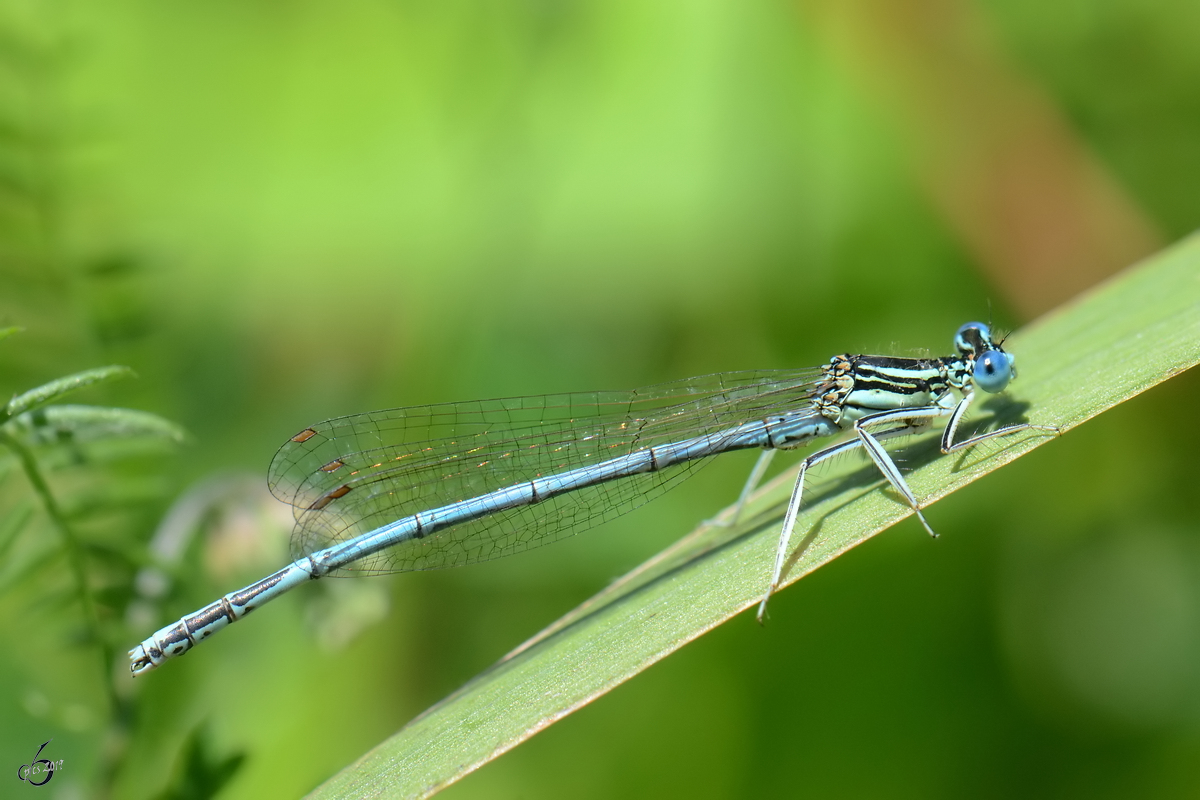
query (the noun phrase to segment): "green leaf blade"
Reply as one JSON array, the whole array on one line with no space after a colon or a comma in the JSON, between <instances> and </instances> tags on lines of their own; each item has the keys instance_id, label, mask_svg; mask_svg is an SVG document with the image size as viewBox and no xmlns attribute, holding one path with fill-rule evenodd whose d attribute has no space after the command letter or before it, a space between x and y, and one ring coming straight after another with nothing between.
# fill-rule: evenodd
<instances>
[{"instance_id":1,"label":"green leaf blade","mask_svg":"<svg viewBox=\"0 0 1200 800\"><path fill-rule=\"evenodd\" d=\"M79 405L58 405L36 412L27 412L9 423L13 432L26 438L29 443L50 443L67 438L76 443L88 443L108 439L116 439L131 443L146 440L163 440L180 444L187 439L186 431L180 426L152 413L133 409Z\"/></svg>"},{"instance_id":2,"label":"green leaf blade","mask_svg":"<svg viewBox=\"0 0 1200 800\"><path fill-rule=\"evenodd\" d=\"M747 515L752 521L734 530L701 528L574 611L423 714L316 790L313 797L426 797L623 682L680 647L758 602L767 580L793 472L786 473L758 493ZM1057 426L1062 433L1200 362L1200 237L1193 236L1102 284L1015 334L1005 346L1018 356L1019 376L1009 393L1027 407L1031 424ZM876 472L843 468L833 486L814 498L798 518L785 585L795 581L912 513L883 488ZM909 477L910 486L925 505L945 496L1056 437L1033 433L987 442L959 457L938 457L935 442Z\"/></svg>"},{"instance_id":3,"label":"green leaf blade","mask_svg":"<svg viewBox=\"0 0 1200 800\"><path fill-rule=\"evenodd\" d=\"M43 385L13 397L5 407L3 417L8 419L55 402L67 395L83 388L133 376L135 372L127 367L115 365L87 370L53 380Z\"/></svg>"}]
</instances>

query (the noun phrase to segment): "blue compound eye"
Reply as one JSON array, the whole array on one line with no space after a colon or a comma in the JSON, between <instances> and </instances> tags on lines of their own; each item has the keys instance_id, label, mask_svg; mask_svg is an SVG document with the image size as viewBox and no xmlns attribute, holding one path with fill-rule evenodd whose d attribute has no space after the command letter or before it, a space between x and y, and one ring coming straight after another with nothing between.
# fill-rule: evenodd
<instances>
[{"instance_id":1,"label":"blue compound eye","mask_svg":"<svg viewBox=\"0 0 1200 800\"><path fill-rule=\"evenodd\" d=\"M991 346L991 334L989 326L980 322L968 322L960 327L955 336L955 347L962 353L978 352Z\"/></svg>"},{"instance_id":2,"label":"blue compound eye","mask_svg":"<svg viewBox=\"0 0 1200 800\"><path fill-rule=\"evenodd\" d=\"M984 391L990 393L997 393L1004 390L1014 375L1012 356L1000 351L987 349L981 352L975 360L973 375L974 384Z\"/></svg>"}]
</instances>

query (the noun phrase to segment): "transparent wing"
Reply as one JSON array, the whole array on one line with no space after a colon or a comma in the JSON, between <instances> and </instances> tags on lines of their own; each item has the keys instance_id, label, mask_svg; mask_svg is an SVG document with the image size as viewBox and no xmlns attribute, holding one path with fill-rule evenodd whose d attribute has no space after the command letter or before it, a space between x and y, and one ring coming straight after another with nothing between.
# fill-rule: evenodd
<instances>
[{"instance_id":1,"label":"transparent wing","mask_svg":"<svg viewBox=\"0 0 1200 800\"><path fill-rule=\"evenodd\" d=\"M404 517L545 476L606 461L644 448L718 432L780 412L806 409L820 371L816 370L723 373L622 392L595 392L484 400L384 410L331 419L306 428L283 445L272 461L268 485L275 496L294 507L293 556L300 557L353 538ZM629 511L691 475L706 459L618 479L487 516L365 558L347 569L375 573L441 568L494 559L556 540Z\"/></svg>"}]
</instances>

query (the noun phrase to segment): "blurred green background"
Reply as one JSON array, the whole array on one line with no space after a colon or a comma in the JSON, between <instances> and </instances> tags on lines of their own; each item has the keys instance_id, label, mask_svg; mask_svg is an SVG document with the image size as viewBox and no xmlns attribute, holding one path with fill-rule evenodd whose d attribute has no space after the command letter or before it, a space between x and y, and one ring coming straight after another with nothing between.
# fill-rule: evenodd
<instances>
[{"instance_id":1,"label":"blurred green background","mask_svg":"<svg viewBox=\"0 0 1200 800\"><path fill-rule=\"evenodd\" d=\"M72 371L118 362L140 376L72 399L152 411L187 428L188 444L103 463L49 458L54 488L87 550L87 575L111 664L86 629L60 539L9 456L0 465L0 513L16 532L0 542L0 747L9 776L45 742L65 768L46 789L58 797L277 796L306 792L537 631L734 500L754 456L729 456L653 505L549 549L462 570L306 586L164 670L131 682L123 651L161 625L285 563L290 515L265 492L265 471L276 446L309 422L373 408L515 394L629 387L713 371L813 365L838 352L945 353L959 323L980 317L1014 328L1196 227L1200 129L1200 6L1157 0L1096 4L937 0L902 2L228 2L0 2L0 324L26 328L0 345L0 390L11 395ZM935 544L910 520L777 596L765 630L745 614L448 789L447 797L751 796L796 791L835 797L1194 797L1200 779L1200 541L1197 537L1195 374L1184 374L934 506ZM136 581L154 533L184 536L179 561L157 596Z\"/></svg>"}]
</instances>

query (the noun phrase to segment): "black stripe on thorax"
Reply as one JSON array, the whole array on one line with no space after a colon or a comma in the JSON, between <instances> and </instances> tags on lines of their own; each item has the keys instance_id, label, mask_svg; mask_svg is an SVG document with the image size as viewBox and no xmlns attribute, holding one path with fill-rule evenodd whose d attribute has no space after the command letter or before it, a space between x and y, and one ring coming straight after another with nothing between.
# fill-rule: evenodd
<instances>
[{"instance_id":1,"label":"black stripe on thorax","mask_svg":"<svg viewBox=\"0 0 1200 800\"><path fill-rule=\"evenodd\" d=\"M923 359L881 356L860 355L851 358L852 364L856 370L865 367L871 367L888 370L929 371L940 371L944 365L943 359Z\"/></svg>"},{"instance_id":2,"label":"black stripe on thorax","mask_svg":"<svg viewBox=\"0 0 1200 800\"><path fill-rule=\"evenodd\" d=\"M871 357L858 360L854 365L854 391L880 391L906 395L925 393L937 394L946 389L948 385L941 363L923 360Z\"/></svg>"}]
</instances>

